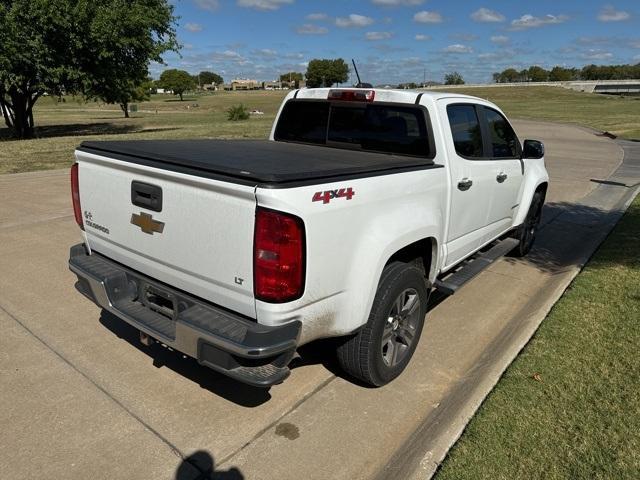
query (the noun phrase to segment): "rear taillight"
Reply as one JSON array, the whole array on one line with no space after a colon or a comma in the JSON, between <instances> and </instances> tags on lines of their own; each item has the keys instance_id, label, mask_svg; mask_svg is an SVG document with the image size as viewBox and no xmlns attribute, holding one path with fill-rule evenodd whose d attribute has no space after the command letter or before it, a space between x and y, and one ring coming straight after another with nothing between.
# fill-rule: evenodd
<instances>
[{"instance_id":1,"label":"rear taillight","mask_svg":"<svg viewBox=\"0 0 640 480\"><path fill-rule=\"evenodd\" d=\"M78 164L74 163L71 168L71 189L73 205L75 219L80 228L84 230L81 207L80 202L79 185L78 168Z\"/></svg>"},{"instance_id":2,"label":"rear taillight","mask_svg":"<svg viewBox=\"0 0 640 480\"><path fill-rule=\"evenodd\" d=\"M254 241L254 292L257 299L272 303L281 303L295 300L301 296L304 288L305 262L305 242L304 225L301 219L293 215L261 208L257 208L256 214Z\"/></svg>"}]
</instances>

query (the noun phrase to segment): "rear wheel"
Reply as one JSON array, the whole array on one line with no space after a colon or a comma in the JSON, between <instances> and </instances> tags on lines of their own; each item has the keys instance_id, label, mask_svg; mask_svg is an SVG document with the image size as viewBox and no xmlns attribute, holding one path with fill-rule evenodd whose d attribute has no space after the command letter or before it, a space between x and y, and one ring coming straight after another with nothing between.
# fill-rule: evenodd
<instances>
[{"instance_id":1,"label":"rear wheel","mask_svg":"<svg viewBox=\"0 0 640 480\"><path fill-rule=\"evenodd\" d=\"M367 324L356 334L348 338L338 348L338 359L343 369L352 376L372 386L382 386L400 375L409 362L416 348L423 327L429 294L423 273L420 269L405 263L395 262L384 268Z\"/></svg>"},{"instance_id":2,"label":"rear wheel","mask_svg":"<svg viewBox=\"0 0 640 480\"><path fill-rule=\"evenodd\" d=\"M512 256L519 257L523 257L528 254L532 247L536 237L542 214L542 209L544 202L544 193L538 190L534 195L526 218L523 224L514 232L513 237L519 240L519 244L514 249L511 253Z\"/></svg>"}]
</instances>

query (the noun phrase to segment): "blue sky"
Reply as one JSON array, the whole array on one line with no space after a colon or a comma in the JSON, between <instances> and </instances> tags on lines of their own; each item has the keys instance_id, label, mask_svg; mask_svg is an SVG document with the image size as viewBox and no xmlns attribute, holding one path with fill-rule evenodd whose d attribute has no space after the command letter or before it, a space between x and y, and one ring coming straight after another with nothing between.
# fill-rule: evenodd
<instances>
[{"instance_id":1,"label":"blue sky","mask_svg":"<svg viewBox=\"0 0 640 480\"><path fill-rule=\"evenodd\" d=\"M581 67L586 64L640 63L640 2L628 0L611 3L590 0L518 2L513 1L369 0L318 1L298 0L172 0L179 19L178 35L182 46L181 57L169 53L164 59L170 67L181 68L193 73L203 70L215 71L228 80L237 77L270 80L289 70L305 72L308 61L314 58L355 58L363 80L377 84L429 80L441 81L445 73L457 70L470 82L490 81L492 73L509 67L522 68L534 64L549 68L556 65ZM165 66L151 65L151 73L156 78Z\"/></svg>"}]
</instances>

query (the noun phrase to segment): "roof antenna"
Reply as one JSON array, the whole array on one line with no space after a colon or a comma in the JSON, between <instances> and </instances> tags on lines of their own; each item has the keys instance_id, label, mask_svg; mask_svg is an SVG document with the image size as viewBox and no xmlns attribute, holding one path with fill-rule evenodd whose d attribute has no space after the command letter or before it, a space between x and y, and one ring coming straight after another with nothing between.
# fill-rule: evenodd
<instances>
[{"instance_id":1,"label":"roof antenna","mask_svg":"<svg viewBox=\"0 0 640 480\"><path fill-rule=\"evenodd\" d=\"M356 64L354 59L352 59L352 63L357 77L358 81L357 85L354 87L359 88L372 88L372 85L369 83L362 83L358 72Z\"/></svg>"}]
</instances>

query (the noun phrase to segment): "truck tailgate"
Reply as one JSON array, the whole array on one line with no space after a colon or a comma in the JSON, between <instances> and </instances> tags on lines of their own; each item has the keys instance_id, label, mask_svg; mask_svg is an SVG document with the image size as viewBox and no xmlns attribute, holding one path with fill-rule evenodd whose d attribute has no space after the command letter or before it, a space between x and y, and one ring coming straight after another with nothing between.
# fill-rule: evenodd
<instances>
[{"instance_id":1,"label":"truck tailgate","mask_svg":"<svg viewBox=\"0 0 640 480\"><path fill-rule=\"evenodd\" d=\"M87 152L76 151L79 168L80 202L84 219L86 240L89 248L153 278L251 318L255 318L255 303L253 295L253 235L256 203L254 186L229 183L126 162ZM131 182L140 182L153 187L153 192L161 191L161 209L144 208L133 203L132 188L138 191L138 185Z\"/></svg>"}]
</instances>

